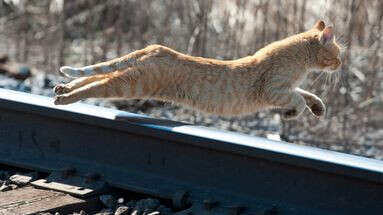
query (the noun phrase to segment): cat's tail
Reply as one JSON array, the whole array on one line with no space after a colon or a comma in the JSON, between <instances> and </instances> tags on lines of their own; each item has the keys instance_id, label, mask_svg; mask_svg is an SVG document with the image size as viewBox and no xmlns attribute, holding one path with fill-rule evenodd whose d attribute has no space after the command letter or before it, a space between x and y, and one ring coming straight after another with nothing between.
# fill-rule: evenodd
<instances>
[{"instance_id":1,"label":"cat's tail","mask_svg":"<svg viewBox=\"0 0 383 215\"><path fill-rule=\"evenodd\" d=\"M76 68L68 66L64 66L59 69L60 73L67 77L74 78L88 76L113 72L119 70L126 69L124 68L128 67L128 63L123 60L125 59L118 58L112 60L92 65L83 67Z\"/></svg>"}]
</instances>

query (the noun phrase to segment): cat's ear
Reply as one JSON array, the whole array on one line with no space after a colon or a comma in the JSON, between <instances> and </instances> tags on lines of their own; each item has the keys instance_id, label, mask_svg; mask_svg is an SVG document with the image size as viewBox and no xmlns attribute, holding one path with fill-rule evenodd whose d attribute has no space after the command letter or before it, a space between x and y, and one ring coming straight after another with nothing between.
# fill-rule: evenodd
<instances>
[{"instance_id":1,"label":"cat's ear","mask_svg":"<svg viewBox=\"0 0 383 215\"><path fill-rule=\"evenodd\" d=\"M323 31L321 32L319 40L322 45L326 45L327 43L332 41L334 38L334 36L333 27L325 27Z\"/></svg>"},{"instance_id":2,"label":"cat's ear","mask_svg":"<svg viewBox=\"0 0 383 215\"><path fill-rule=\"evenodd\" d=\"M316 30L323 31L324 30L326 26L325 27L325 22L321 20L317 21L316 23L313 27L313 29L318 29Z\"/></svg>"}]
</instances>

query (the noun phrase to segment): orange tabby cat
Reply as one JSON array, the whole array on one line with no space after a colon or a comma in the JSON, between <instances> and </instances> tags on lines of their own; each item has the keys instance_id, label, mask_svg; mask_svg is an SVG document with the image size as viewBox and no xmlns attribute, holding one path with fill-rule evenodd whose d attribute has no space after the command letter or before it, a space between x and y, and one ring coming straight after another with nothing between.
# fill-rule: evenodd
<instances>
[{"instance_id":1,"label":"orange tabby cat","mask_svg":"<svg viewBox=\"0 0 383 215\"><path fill-rule=\"evenodd\" d=\"M294 119L308 107L315 116L320 117L325 114L325 106L319 97L297 87L311 70L324 69L336 70L341 63L340 56L340 48L335 41L332 27L326 27L324 21L318 21L313 28L307 31L270 44L260 50L253 55L235 60L225 61L186 55L160 45L152 45L119 58L93 65L80 68L74 68L66 66L60 68L60 72L70 77L80 77L67 84L55 86L54 90L57 95L54 101L56 105L69 104L87 98L109 98L116 97L134 99L150 98L185 105L206 112L221 115L241 115L255 112L267 108L274 107L282 109L282 118L287 119Z\"/></svg>"}]
</instances>

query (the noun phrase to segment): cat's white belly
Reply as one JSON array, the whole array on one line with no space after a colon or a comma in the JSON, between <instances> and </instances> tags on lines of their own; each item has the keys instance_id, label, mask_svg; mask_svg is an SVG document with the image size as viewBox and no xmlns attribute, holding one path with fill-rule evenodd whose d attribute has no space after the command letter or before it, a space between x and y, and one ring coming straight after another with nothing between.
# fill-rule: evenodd
<instances>
[{"instance_id":1,"label":"cat's white belly","mask_svg":"<svg viewBox=\"0 0 383 215\"><path fill-rule=\"evenodd\" d=\"M219 85L213 85L205 86L205 88L199 88L202 86L194 86L190 96L191 100L182 101L181 103L185 104L199 110L209 113L220 115L232 116L249 114L265 108L265 105L259 100L255 101L251 101L248 97L246 92L242 91L235 91L236 88L228 86L224 89L216 87L223 86L218 84Z\"/></svg>"}]
</instances>

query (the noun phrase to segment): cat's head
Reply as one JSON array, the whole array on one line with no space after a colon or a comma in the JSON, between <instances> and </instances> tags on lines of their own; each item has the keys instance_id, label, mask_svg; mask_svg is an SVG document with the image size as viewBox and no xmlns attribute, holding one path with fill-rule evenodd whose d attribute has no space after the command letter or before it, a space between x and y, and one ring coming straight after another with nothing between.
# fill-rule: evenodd
<instances>
[{"instance_id":1,"label":"cat's head","mask_svg":"<svg viewBox=\"0 0 383 215\"><path fill-rule=\"evenodd\" d=\"M342 64L340 56L341 52L341 47L336 42L334 34L334 30L332 26L326 26L324 21L319 20L311 30L315 32L314 37L316 41L318 50L316 52L315 67L325 70L330 71L334 71L338 69Z\"/></svg>"}]
</instances>

